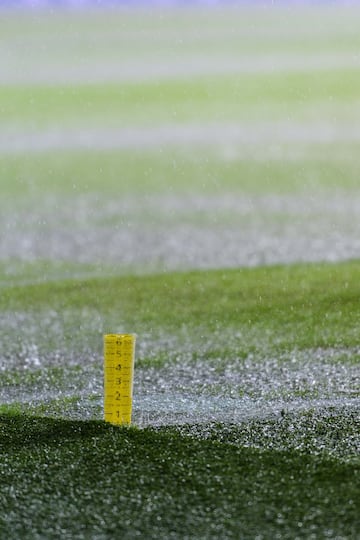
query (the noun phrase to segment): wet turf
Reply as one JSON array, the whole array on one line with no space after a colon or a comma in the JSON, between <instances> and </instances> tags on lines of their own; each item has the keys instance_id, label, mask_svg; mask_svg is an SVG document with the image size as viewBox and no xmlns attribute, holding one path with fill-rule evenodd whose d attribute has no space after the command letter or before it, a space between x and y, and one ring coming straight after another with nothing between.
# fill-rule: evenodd
<instances>
[{"instance_id":1,"label":"wet turf","mask_svg":"<svg viewBox=\"0 0 360 540\"><path fill-rule=\"evenodd\" d=\"M28 538L82 538L86 537L109 538L212 538L267 538L275 534L285 538L355 538L358 531L358 467L326 458L294 451L262 451L226 443L181 436L175 432L113 428L98 422L69 422L35 418L1 416L0 420L1 442L2 509L6 518L1 518L0 531L4 537L17 538L24 535Z\"/></svg>"},{"instance_id":2,"label":"wet turf","mask_svg":"<svg viewBox=\"0 0 360 540\"><path fill-rule=\"evenodd\" d=\"M0 410L2 501L4 516L0 530L4 537L55 538L60 534L66 538L102 537L191 538L267 538L276 534L284 538L355 538L358 527L359 407L359 378L357 346L359 263L349 263L185 273L152 276L97 279L4 288L0 304L6 324L21 316L26 333L13 326L14 353L3 359L1 379L3 404ZM143 428L117 429L102 423L101 335L113 326L118 331L134 329L139 333L135 388L134 422ZM11 342L8 326L3 332L3 344ZM51 313L48 329L40 325ZM86 417L88 421L63 420ZM23 354L15 353L22 344Z\"/></svg>"},{"instance_id":3,"label":"wet turf","mask_svg":"<svg viewBox=\"0 0 360 540\"><path fill-rule=\"evenodd\" d=\"M62 12L1 12L0 31L2 42L0 156L0 478L0 538L131 539L285 538L353 540L359 536L359 263L358 94L358 10L354 8L273 9L267 9ZM102 423L102 334L109 331L138 333L134 391L134 426L120 430ZM335 264L290 264L304 261L329 261Z\"/></svg>"}]
</instances>

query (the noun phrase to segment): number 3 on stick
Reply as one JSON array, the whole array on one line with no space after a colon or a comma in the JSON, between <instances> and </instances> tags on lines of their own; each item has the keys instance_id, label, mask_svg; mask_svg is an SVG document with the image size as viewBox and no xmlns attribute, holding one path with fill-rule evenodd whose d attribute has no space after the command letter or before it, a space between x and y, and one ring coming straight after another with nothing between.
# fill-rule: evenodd
<instances>
[{"instance_id":1,"label":"number 3 on stick","mask_svg":"<svg viewBox=\"0 0 360 540\"><path fill-rule=\"evenodd\" d=\"M135 335L131 334L108 334L104 336L104 419L108 422L119 425L131 425L132 404L133 382L135 347Z\"/></svg>"}]
</instances>

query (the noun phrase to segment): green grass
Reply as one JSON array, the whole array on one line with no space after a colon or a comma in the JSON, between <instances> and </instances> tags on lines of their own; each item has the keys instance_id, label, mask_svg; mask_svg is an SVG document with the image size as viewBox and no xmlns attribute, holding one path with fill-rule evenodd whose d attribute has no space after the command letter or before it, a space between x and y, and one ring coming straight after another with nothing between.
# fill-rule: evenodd
<instances>
[{"instance_id":1,"label":"green grass","mask_svg":"<svg viewBox=\"0 0 360 540\"><path fill-rule=\"evenodd\" d=\"M358 300L360 289L360 267L358 261L334 265L320 264L271 267L225 271L192 272L140 277L112 277L78 281L70 280L58 283L54 282L37 285L8 287L3 290L0 300L0 310L4 312L34 313L40 317L53 310L58 313L74 313L80 325L86 326L87 317L98 317L101 322L99 333L120 324L128 330L140 328L161 329L172 334L177 334L182 327L194 338L200 331L210 335L214 330L224 328L227 336L236 330L251 330L256 337L256 342L250 344L262 348L261 332L265 332L264 338L267 342L272 336L275 349L327 347L343 345L347 347L357 346L358 340L357 331L360 315ZM250 343L244 342L243 347L247 347Z\"/></svg>"},{"instance_id":2,"label":"green grass","mask_svg":"<svg viewBox=\"0 0 360 540\"><path fill-rule=\"evenodd\" d=\"M173 150L159 154L147 151L70 152L66 151L48 152L20 156L2 156L0 169L3 179L2 204L5 210L9 204L15 209L22 203L29 202L39 208L42 203L52 205L55 197L64 197L64 201L71 205L71 200L94 196L105 202L111 197L122 195L119 201L126 197L139 197L140 205L146 197L164 195L186 196L191 188L193 195L215 196L228 193L232 195L301 194L329 195L336 190L352 190L358 192L356 146L340 144L336 146L318 145L306 148L306 154L283 161L270 155L268 149L258 148L255 158L236 156L228 161L216 151L212 154L201 148L196 156L183 151Z\"/></svg>"},{"instance_id":3,"label":"green grass","mask_svg":"<svg viewBox=\"0 0 360 540\"><path fill-rule=\"evenodd\" d=\"M0 540L147 538L172 539L356 539L359 533L359 380L360 266L358 258L359 136L358 8L280 8L78 11L1 11L0 20L2 63L0 78ZM116 428L103 422L102 338L106 332L137 332L132 429ZM264 262L319 260L323 258L337 262L258 266ZM238 268L236 253L244 254L241 265L258 265L254 268Z\"/></svg>"},{"instance_id":4,"label":"green grass","mask_svg":"<svg viewBox=\"0 0 360 540\"><path fill-rule=\"evenodd\" d=\"M315 121L330 115L336 105L340 120L351 121L356 113L360 84L360 76L354 69L296 73L254 74L229 75L213 78L197 77L191 81L169 81L137 83L109 84L62 87L23 86L19 87L6 86L0 89L1 115L4 123L27 125L39 128L56 125L58 117L62 118L61 128L75 126L80 122L86 127L115 127L152 125L158 122L167 123L237 121L245 120L256 121L274 120L280 115L295 120Z\"/></svg>"},{"instance_id":5,"label":"green grass","mask_svg":"<svg viewBox=\"0 0 360 540\"><path fill-rule=\"evenodd\" d=\"M357 507L359 500L357 485L359 468L332 460L291 451L282 452L248 449L221 441L200 440L172 432L114 428L99 422L71 422L2 415L0 419L2 466L2 506L6 519L1 518L0 530L3 537L13 538L23 536L30 538L87 537L91 536L133 538L137 536L149 538L240 538L269 537L276 534L284 538L355 538L359 526Z\"/></svg>"}]
</instances>

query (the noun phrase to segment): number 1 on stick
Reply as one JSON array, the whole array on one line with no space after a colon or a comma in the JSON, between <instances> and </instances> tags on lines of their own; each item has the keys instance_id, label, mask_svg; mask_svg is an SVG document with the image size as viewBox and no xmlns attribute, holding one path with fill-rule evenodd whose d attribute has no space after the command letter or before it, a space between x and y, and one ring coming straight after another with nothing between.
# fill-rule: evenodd
<instances>
[{"instance_id":1,"label":"number 1 on stick","mask_svg":"<svg viewBox=\"0 0 360 540\"><path fill-rule=\"evenodd\" d=\"M131 334L108 334L104 336L104 419L112 424L123 425L131 425L132 404L133 382L135 347L135 335Z\"/></svg>"}]
</instances>

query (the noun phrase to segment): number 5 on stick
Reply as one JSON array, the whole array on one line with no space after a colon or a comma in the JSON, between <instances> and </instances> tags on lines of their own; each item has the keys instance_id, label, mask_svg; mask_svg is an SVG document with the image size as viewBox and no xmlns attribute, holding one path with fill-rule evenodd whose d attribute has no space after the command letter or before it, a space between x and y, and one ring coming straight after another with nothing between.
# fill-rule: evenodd
<instances>
[{"instance_id":1,"label":"number 5 on stick","mask_svg":"<svg viewBox=\"0 0 360 540\"><path fill-rule=\"evenodd\" d=\"M104 336L104 420L113 424L126 425L131 425L132 404L133 382L135 347L135 335L131 334L108 334Z\"/></svg>"}]
</instances>

